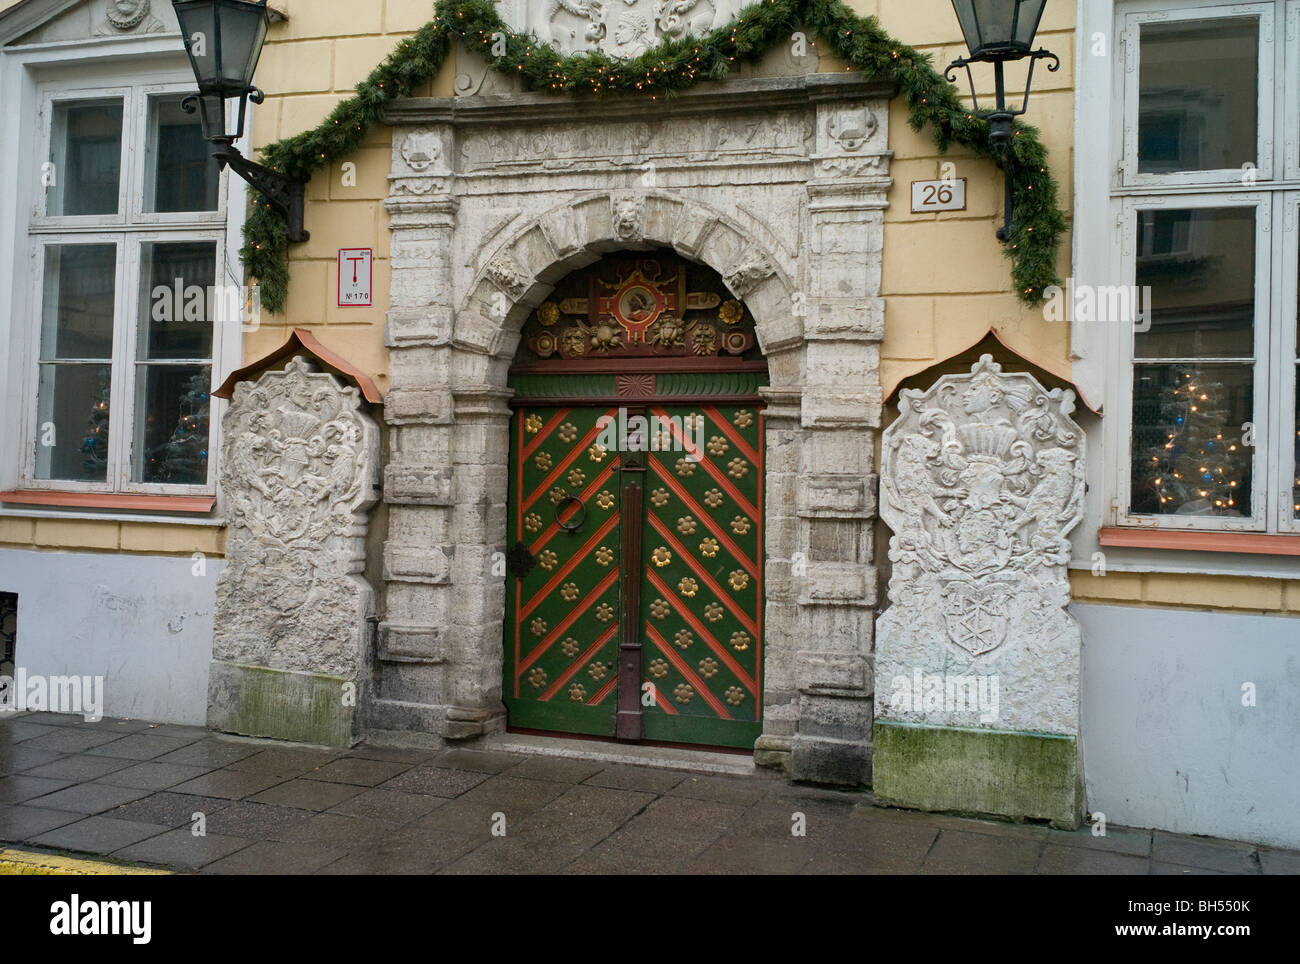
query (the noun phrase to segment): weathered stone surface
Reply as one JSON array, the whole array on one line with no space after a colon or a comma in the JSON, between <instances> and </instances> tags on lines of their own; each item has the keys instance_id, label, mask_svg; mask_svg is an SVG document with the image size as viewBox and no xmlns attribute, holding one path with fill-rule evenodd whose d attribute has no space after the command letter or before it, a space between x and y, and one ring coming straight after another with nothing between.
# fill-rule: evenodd
<instances>
[{"instance_id":1,"label":"weathered stone surface","mask_svg":"<svg viewBox=\"0 0 1300 964\"><path fill-rule=\"evenodd\" d=\"M1085 438L1073 420L1074 394L1067 390L1047 391L1028 373L1005 373L985 354L968 375L947 375L926 391L903 391L898 420L883 433L880 512L893 531L888 555L893 565L888 609L877 622L877 721L1078 737L1080 628L1067 612L1069 543L1065 538L1083 513ZM904 775L887 774L899 786L913 785ZM985 806L972 798L968 810Z\"/></svg>"},{"instance_id":2,"label":"weathered stone surface","mask_svg":"<svg viewBox=\"0 0 1300 964\"><path fill-rule=\"evenodd\" d=\"M386 418L394 428L384 494L391 510L384 559L386 592L379 688L370 724L388 735L411 728L455 740L499 728L504 591L487 560L504 546L508 448L506 375L524 317L561 277L613 251L666 246L717 271L749 309L769 365L765 549L766 588L763 764L789 766L799 779L857 785L868 778L872 711L872 610L876 597L871 525L875 514L873 428L879 424L880 256L888 189L888 90L859 76L815 74L815 55L803 69L697 87L646 112L643 99L611 96L597 106L536 94L495 95L468 73L455 98L414 99L393 105L387 115L395 130L391 198L394 261L388 336L393 355ZM600 48L619 56L627 44L628 15L646 14L647 0L601 10L504 0L502 15L569 49ZM688 11L647 11L651 34L675 36L721 8L703 0ZM423 526L416 507L446 505L445 526Z\"/></svg>"},{"instance_id":3,"label":"weathered stone surface","mask_svg":"<svg viewBox=\"0 0 1300 964\"><path fill-rule=\"evenodd\" d=\"M1048 392L1029 374L1005 373L985 355L966 376L944 376L928 392L904 391L898 420L885 432L882 446L881 515L894 532L890 544L890 608L878 621L877 675L882 693L877 709L878 718L949 725L967 725L1074 735L1078 727L1079 626L1064 608L1069 600L1067 534L1083 516L1084 434L1072 420L1074 393L1059 389ZM926 676L997 675L999 696L995 713L972 713L967 709L935 708L906 701L917 668ZM897 679L899 697L886 699Z\"/></svg>"},{"instance_id":4,"label":"weathered stone surface","mask_svg":"<svg viewBox=\"0 0 1300 964\"><path fill-rule=\"evenodd\" d=\"M294 357L284 371L267 371L255 382L239 382L223 422L222 487L226 497L228 529L227 563L218 580L213 655L215 663L324 675L354 681L363 667L368 636L366 620L373 611L373 591L359 573L363 567L366 512L375 501L379 456L379 426L364 412L358 391L329 374L315 372L302 357ZM252 677L232 671L214 679L210 692L210 722L219 728L232 727L249 717L240 708L242 682ZM285 733L258 733L287 739L295 724L285 723Z\"/></svg>"},{"instance_id":5,"label":"weathered stone surface","mask_svg":"<svg viewBox=\"0 0 1300 964\"><path fill-rule=\"evenodd\" d=\"M224 732L326 746L351 746L358 738L355 716L359 700L355 680L322 674L271 669L263 666L242 666L215 660L210 669L208 725Z\"/></svg>"},{"instance_id":6,"label":"weathered stone surface","mask_svg":"<svg viewBox=\"0 0 1300 964\"><path fill-rule=\"evenodd\" d=\"M1080 825L1080 800L1076 737L947 727L913 726L877 721L873 746L873 796L878 804L927 810L1000 815L1049 820L1058 828L1071 829Z\"/></svg>"}]
</instances>

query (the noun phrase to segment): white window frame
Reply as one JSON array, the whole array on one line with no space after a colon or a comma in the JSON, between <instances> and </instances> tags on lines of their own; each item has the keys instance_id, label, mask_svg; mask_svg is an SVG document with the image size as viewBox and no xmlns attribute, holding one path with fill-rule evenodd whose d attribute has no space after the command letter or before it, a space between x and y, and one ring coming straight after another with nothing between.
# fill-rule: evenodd
<instances>
[{"instance_id":1,"label":"white window frame","mask_svg":"<svg viewBox=\"0 0 1300 964\"><path fill-rule=\"evenodd\" d=\"M1269 351L1273 340L1270 289L1273 260L1272 244L1269 240L1272 199L1267 192L1230 193L1210 193L1127 197L1122 200L1121 242L1117 249L1119 277L1133 279L1136 271L1136 230L1139 212L1150 210L1176 210L1236 207L1255 209L1255 315L1253 325L1253 410L1250 417L1255 427L1255 456L1252 467L1251 517L1130 514L1127 508L1131 494L1133 410L1133 368L1147 361L1134 353L1134 334L1129 328L1119 328L1118 405L1112 410L1114 426L1122 426L1121 450L1129 456L1115 460L1116 525L1127 526L1152 526L1155 519L1160 529L1263 532L1271 515L1267 505L1269 488L1261 454L1272 452L1268 394L1260 388L1268 386ZM1190 359L1188 364L1208 364L1214 359ZM1151 358L1151 364L1162 364L1163 358ZM1232 359L1228 363L1242 363L1245 359Z\"/></svg>"},{"instance_id":2,"label":"white window frame","mask_svg":"<svg viewBox=\"0 0 1300 964\"><path fill-rule=\"evenodd\" d=\"M141 251L143 244L157 242L214 242L214 270L219 280L226 258L224 231L219 228L161 232L156 230L88 233L41 232L32 236L33 279L29 303L40 308L44 289L45 248L73 244L114 243L117 251L117 263L111 372L108 468L105 482L38 478L36 473L37 445L24 445L23 485L24 489L112 494L207 495L215 493L214 461L211 454L219 435L219 426L214 423L210 398L208 479L200 485L133 482L131 456L138 433L135 404L137 391L136 375L139 363ZM42 432L39 423L40 317L34 339L38 347L31 361L27 439L38 440ZM211 366L213 375L220 371L222 347L214 324ZM128 412L126 420L112 413Z\"/></svg>"},{"instance_id":3,"label":"white window frame","mask_svg":"<svg viewBox=\"0 0 1300 964\"><path fill-rule=\"evenodd\" d=\"M1259 19L1259 45L1257 119L1274 118L1276 50L1274 27L1275 3L1271 0L1234 5L1173 5L1169 3L1126 4L1123 8L1123 57L1119 58L1123 84L1113 89L1123 92L1123 132L1120 182L1123 187L1148 187L1172 190L1193 185L1230 184L1242 185L1242 169L1235 168L1176 173L1144 174L1138 172L1138 100L1140 73L1140 28L1144 24L1220 19ZM1260 124L1257 133L1255 160L1257 181L1273 180L1274 174L1274 128Z\"/></svg>"},{"instance_id":4,"label":"white window frame","mask_svg":"<svg viewBox=\"0 0 1300 964\"><path fill-rule=\"evenodd\" d=\"M140 101L135 110L135 144L140 146L131 195L129 213L130 222L136 226L155 225L160 227L185 226L208 223L219 226L224 223L229 181L227 171L223 170L218 180L218 208L212 212L144 212L145 189L148 176L146 151L149 135L149 103L152 97L189 93L193 93L195 85L192 80L188 84L176 83L143 85L135 90Z\"/></svg>"},{"instance_id":5,"label":"white window frame","mask_svg":"<svg viewBox=\"0 0 1300 964\"><path fill-rule=\"evenodd\" d=\"M1300 190L1286 199L1280 220L1284 234L1283 241L1277 248L1281 278L1280 293L1281 303L1279 312L1281 319L1271 351L1276 363L1274 378L1280 397L1278 408L1281 413L1280 442L1271 450L1273 475L1281 480L1275 523L1279 532L1300 533L1300 510L1296 509L1294 489L1286 484L1286 480L1300 477L1300 465L1296 465L1295 448L1300 438L1300 420L1296 419L1295 398L1300 386L1300 322L1298 307L1300 300Z\"/></svg>"},{"instance_id":6,"label":"white window frame","mask_svg":"<svg viewBox=\"0 0 1300 964\"><path fill-rule=\"evenodd\" d=\"M9 410L0 414L0 489L19 488L103 494L216 495L219 466L219 425L227 403L214 397L209 404L210 443L206 484L192 486L129 482L130 468L119 453L118 472L102 484L34 478L36 396L41 314L38 282L30 260L34 243L123 234L130 243L119 246L118 296L115 311L115 338L134 337L135 318L125 321L126 299L138 299L139 274L128 273L125 258L137 257L141 240L217 240L216 283L243 285L243 272L237 256L248 195L244 181L222 172L217 212L146 215L130 224L126 214L138 211L145 170L142 136L148 132L147 95L193 90L193 80L177 33L13 46L0 49L0 98L15 108L0 119L0 134L26 141L34 150L0 153L0 292L0 350L0 392ZM139 154L121 167L121 191L132 199L106 224L72 223L81 219L44 217L40 174L48 149L49 126L37 118L52 118L44 106L48 96L102 98L119 92L128 87L141 105L124 130L123 152ZM228 322L214 330L210 389L219 384L242 363L242 325ZM125 375L114 374L114 409L134 419L129 394L134 392L135 362L118 343L114 363ZM188 515L137 516L129 510L94 517L167 519L173 521L198 522ZM13 506L0 509L0 515L41 515L43 510ZM129 447L126 420L117 414L109 422ZM253 110L247 131L236 146L249 153Z\"/></svg>"},{"instance_id":7,"label":"white window frame","mask_svg":"<svg viewBox=\"0 0 1300 964\"><path fill-rule=\"evenodd\" d=\"M1254 190L1273 195L1272 329L1277 340L1269 346L1271 411L1280 415L1271 431L1278 442L1253 470L1270 485L1285 483L1268 504L1267 533L1300 534L1300 524L1280 509L1290 505L1292 476L1284 461L1290 456L1295 404L1284 393L1295 391L1296 367L1284 368L1286 342L1295 336L1297 225L1300 215L1290 206L1300 195L1300 138L1291 119L1300 116L1300 0L1275 1L1274 78L1286 78L1275 94L1286 101L1285 109L1274 111L1274 180L1265 180L1259 171L1254 189L1239 183L1167 186L1125 184L1125 105L1119 93L1126 88L1124 32L1126 14L1178 8L1207 18L1224 0L1076 0L1074 158L1074 201L1072 209L1072 275L1076 287L1131 284L1134 278L1124 276L1121 252L1127 233L1125 202L1150 195L1206 192L1228 194ZM1101 414L1087 466L1086 521L1072 533L1072 569L1094 570L1102 550L1109 571L1162 572L1295 578L1296 560L1293 556L1234 551L1172 551L1168 549L1101 546L1100 528L1119 525L1119 505L1127 505L1129 493L1121 484L1129 472L1131 429L1125 413L1132 407L1130 358L1132 333L1115 323L1072 321L1069 335L1072 378L1083 399ZM1135 528L1169 530L1170 515L1134 516ZM1096 152L1077 148L1082 144L1106 145L1103 164Z\"/></svg>"}]
</instances>

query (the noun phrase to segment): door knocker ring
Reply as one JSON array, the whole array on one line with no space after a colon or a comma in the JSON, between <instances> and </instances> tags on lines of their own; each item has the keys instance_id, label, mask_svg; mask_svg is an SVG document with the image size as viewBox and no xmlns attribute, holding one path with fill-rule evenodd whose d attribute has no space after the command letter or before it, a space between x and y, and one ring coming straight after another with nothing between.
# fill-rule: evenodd
<instances>
[{"instance_id":1,"label":"door knocker ring","mask_svg":"<svg viewBox=\"0 0 1300 964\"><path fill-rule=\"evenodd\" d=\"M562 528L570 532L578 532L585 523L587 515L587 508L581 499L572 495L565 495L555 506L555 522ZM575 502L582 510L581 516L567 523L561 520L562 509L568 502Z\"/></svg>"}]
</instances>

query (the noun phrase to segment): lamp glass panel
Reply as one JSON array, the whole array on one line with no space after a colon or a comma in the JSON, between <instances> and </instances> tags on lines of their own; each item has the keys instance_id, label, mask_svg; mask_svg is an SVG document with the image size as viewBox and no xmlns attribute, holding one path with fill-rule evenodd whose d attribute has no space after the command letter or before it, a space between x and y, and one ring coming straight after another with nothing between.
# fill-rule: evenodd
<instances>
[{"instance_id":1,"label":"lamp glass panel","mask_svg":"<svg viewBox=\"0 0 1300 964\"><path fill-rule=\"evenodd\" d=\"M223 6L220 12L220 32L222 56L221 71L223 83L241 89L250 87L268 27L265 6L240 3Z\"/></svg>"},{"instance_id":2,"label":"lamp glass panel","mask_svg":"<svg viewBox=\"0 0 1300 964\"><path fill-rule=\"evenodd\" d=\"M1028 48L1032 46L1037 29L1046 4L1046 0L1019 0L1019 8L1015 26L1015 35L1013 39L1017 45Z\"/></svg>"},{"instance_id":3,"label":"lamp glass panel","mask_svg":"<svg viewBox=\"0 0 1300 964\"><path fill-rule=\"evenodd\" d=\"M175 9L183 36L187 42L187 49L197 81L202 87L217 80L217 51L215 23L216 12L212 2L176 4Z\"/></svg>"}]
</instances>

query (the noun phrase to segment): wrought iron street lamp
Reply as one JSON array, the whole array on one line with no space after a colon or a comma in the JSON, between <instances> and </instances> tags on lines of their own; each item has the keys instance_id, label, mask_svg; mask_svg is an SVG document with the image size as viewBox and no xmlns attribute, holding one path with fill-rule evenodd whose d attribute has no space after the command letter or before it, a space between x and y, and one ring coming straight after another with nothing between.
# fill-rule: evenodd
<instances>
[{"instance_id":1,"label":"wrought iron street lamp","mask_svg":"<svg viewBox=\"0 0 1300 964\"><path fill-rule=\"evenodd\" d=\"M302 242L310 237L303 227L305 182L249 161L233 145L243 134L248 100L261 105L265 94L251 83L271 19L266 0L172 0L199 91L181 102L186 113L200 112L204 138L213 145L212 155L222 167L228 166L255 188L287 219L289 241ZM232 108L230 101L237 101L237 108Z\"/></svg>"},{"instance_id":2,"label":"wrought iron street lamp","mask_svg":"<svg viewBox=\"0 0 1300 964\"><path fill-rule=\"evenodd\" d=\"M1044 48L1033 49L1033 41L1047 0L952 0L970 55L953 61L946 69L945 78L951 82L955 81L954 68L965 67L976 114L989 122L990 139L1004 173L1004 224L997 232L998 240L1007 241L1014 227L1012 189L1015 160L1012 146L1014 118L1026 112L1035 61L1049 58L1048 70L1054 72L1059 69L1059 57ZM1004 63L1030 58L1023 99L1019 109L1008 109L1005 94ZM971 63L992 63L994 68L995 104L992 110L980 110L970 67Z\"/></svg>"}]
</instances>

